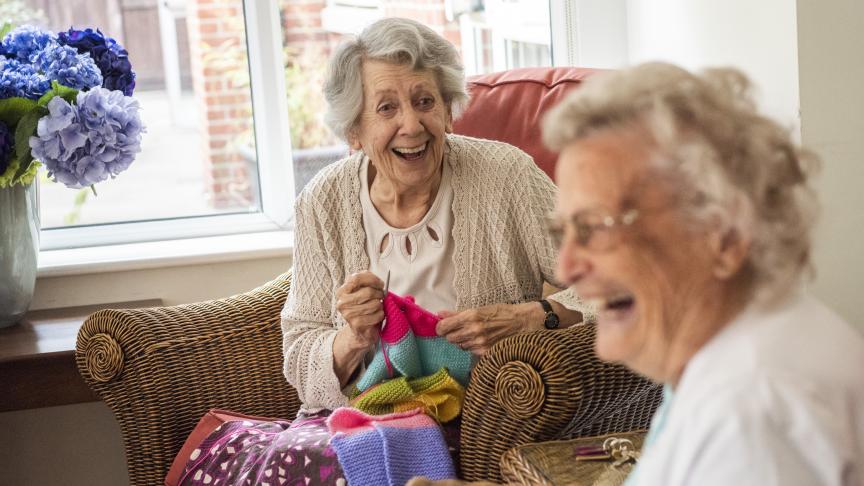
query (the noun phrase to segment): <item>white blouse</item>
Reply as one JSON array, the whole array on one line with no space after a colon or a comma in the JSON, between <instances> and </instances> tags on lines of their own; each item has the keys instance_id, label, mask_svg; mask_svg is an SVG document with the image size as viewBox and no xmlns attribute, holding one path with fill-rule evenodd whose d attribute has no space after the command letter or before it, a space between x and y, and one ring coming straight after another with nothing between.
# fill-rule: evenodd
<instances>
[{"instance_id":1,"label":"white blouse","mask_svg":"<svg viewBox=\"0 0 864 486\"><path fill-rule=\"evenodd\" d=\"M401 296L412 295L418 305L433 312L445 310L455 311L457 302L454 284L455 270L453 259L454 244L452 235L453 221L452 205L453 191L449 164L443 164L442 179L434 202L424 217L416 224L408 228L394 228L383 219L372 203L369 191L368 177L369 159L365 156L360 169L361 190L360 194L364 229L366 236L366 249L370 263L370 271L385 281L390 270L390 290Z\"/></svg>"},{"instance_id":2,"label":"white blouse","mask_svg":"<svg viewBox=\"0 0 864 486\"><path fill-rule=\"evenodd\" d=\"M667 397L651 424L652 443L645 446L640 462L626 484L630 486L716 486L857 486L864 485L864 380L864 339L859 332L806 293L798 293L777 308L767 311L751 307L710 341L689 361L675 391Z\"/></svg>"}]
</instances>

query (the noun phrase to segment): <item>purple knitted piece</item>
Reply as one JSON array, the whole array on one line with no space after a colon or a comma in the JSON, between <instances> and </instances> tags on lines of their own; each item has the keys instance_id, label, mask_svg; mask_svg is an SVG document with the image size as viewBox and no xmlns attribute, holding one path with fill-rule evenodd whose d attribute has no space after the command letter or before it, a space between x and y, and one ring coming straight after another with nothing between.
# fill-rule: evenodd
<instances>
[{"instance_id":1,"label":"purple knitted piece","mask_svg":"<svg viewBox=\"0 0 864 486\"><path fill-rule=\"evenodd\" d=\"M416 476L423 476L432 480L457 479L452 461L442 434L438 428L411 429L387 427L376 427L383 439L386 468L390 479L390 484L403 486L407 481Z\"/></svg>"},{"instance_id":2,"label":"purple knitted piece","mask_svg":"<svg viewBox=\"0 0 864 486\"><path fill-rule=\"evenodd\" d=\"M335 451L349 484L354 485L379 485L402 486L412 477L421 476L436 480L447 479L456 479L455 470L442 434L438 427L404 428L374 424L374 429L349 435L337 434L331 440L331 445Z\"/></svg>"},{"instance_id":3,"label":"purple knitted piece","mask_svg":"<svg viewBox=\"0 0 864 486\"><path fill-rule=\"evenodd\" d=\"M338 435L331 438L331 445L336 453L348 483L352 485L386 485L391 484L388 479L384 461L384 444L378 432L373 430L352 435L353 436Z\"/></svg>"}]
</instances>

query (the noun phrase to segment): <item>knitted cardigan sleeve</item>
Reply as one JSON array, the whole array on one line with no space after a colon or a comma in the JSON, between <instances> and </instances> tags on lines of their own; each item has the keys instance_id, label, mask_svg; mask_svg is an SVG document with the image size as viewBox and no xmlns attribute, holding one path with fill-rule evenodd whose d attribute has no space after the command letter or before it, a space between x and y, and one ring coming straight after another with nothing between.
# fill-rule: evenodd
<instances>
[{"instance_id":1,"label":"knitted cardigan sleeve","mask_svg":"<svg viewBox=\"0 0 864 486\"><path fill-rule=\"evenodd\" d=\"M558 190L550 178L525 154L530 163L520 164L514 186L517 196L521 233L524 243L533 249L543 281L560 288L565 287L555 279L555 270L557 259L557 251L552 237L545 224L545 219L554 209ZM594 313L578 296L572 288L566 288L548 297L568 308L581 311L587 320Z\"/></svg>"},{"instance_id":2,"label":"knitted cardigan sleeve","mask_svg":"<svg viewBox=\"0 0 864 486\"><path fill-rule=\"evenodd\" d=\"M332 267L321 262L328 262L329 258L325 243L329 239L325 229L326 225L316 215L322 214L312 195L305 193L299 197L295 206L295 243L293 263L293 279L288 298L281 314L281 323L283 334L284 373L287 380L296 390L305 410L333 409L347 403L347 398L342 392L333 367L333 343L337 332L336 319L332 311L333 279L330 274Z\"/></svg>"}]
</instances>

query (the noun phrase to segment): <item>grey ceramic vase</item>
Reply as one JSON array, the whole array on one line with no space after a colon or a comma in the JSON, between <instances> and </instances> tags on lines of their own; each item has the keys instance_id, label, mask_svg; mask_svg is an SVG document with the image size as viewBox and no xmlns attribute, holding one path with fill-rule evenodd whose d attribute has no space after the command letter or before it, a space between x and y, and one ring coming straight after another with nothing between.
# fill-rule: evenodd
<instances>
[{"instance_id":1,"label":"grey ceramic vase","mask_svg":"<svg viewBox=\"0 0 864 486\"><path fill-rule=\"evenodd\" d=\"M0 328L10 326L20 321L28 309L32 300L35 284L39 246L39 222L37 184L34 182L25 188L19 185L8 188L0 188Z\"/></svg>"}]
</instances>

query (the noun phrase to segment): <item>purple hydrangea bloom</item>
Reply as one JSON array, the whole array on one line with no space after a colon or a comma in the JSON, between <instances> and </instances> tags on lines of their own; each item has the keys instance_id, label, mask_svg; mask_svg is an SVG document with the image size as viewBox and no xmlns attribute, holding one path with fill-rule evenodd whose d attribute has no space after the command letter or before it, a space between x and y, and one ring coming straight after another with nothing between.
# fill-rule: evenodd
<instances>
[{"instance_id":1,"label":"purple hydrangea bloom","mask_svg":"<svg viewBox=\"0 0 864 486\"><path fill-rule=\"evenodd\" d=\"M128 52L112 38L104 36L98 29L94 31L89 28L82 30L69 29L71 30L59 33L59 42L77 49L79 53L88 53L102 72L103 80L102 87L112 90L120 90L127 96L131 96L135 86L135 75L128 57Z\"/></svg>"},{"instance_id":2,"label":"purple hydrangea bloom","mask_svg":"<svg viewBox=\"0 0 864 486\"><path fill-rule=\"evenodd\" d=\"M50 45L56 44L57 38L53 33L41 30L35 27L27 25L23 25L12 30L0 41L0 49L6 57L29 63L33 62L36 55Z\"/></svg>"},{"instance_id":3,"label":"purple hydrangea bloom","mask_svg":"<svg viewBox=\"0 0 864 486\"><path fill-rule=\"evenodd\" d=\"M13 149L13 138L8 127L2 122L0 122L0 174L4 173L8 167L11 157Z\"/></svg>"},{"instance_id":4,"label":"purple hydrangea bloom","mask_svg":"<svg viewBox=\"0 0 864 486\"><path fill-rule=\"evenodd\" d=\"M51 88L50 80L45 76L37 71L33 66L11 59L0 58L0 98L21 97L31 99L37 99Z\"/></svg>"},{"instance_id":5,"label":"purple hydrangea bloom","mask_svg":"<svg viewBox=\"0 0 864 486\"><path fill-rule=\"evenodd\" d=\"M37 54L33 63L49 78L58 82L62 85L80 90L101 86L103 80L99 69L88 54L79 54L74 48L57 44L49 46Z\"/></svg>"},{"instance_id":6,"label":"purple hydrangea bloom","mask_svg":"<svg viewBox=\"0 0 864 486\"><path fill-rule=\"evenodd\" d=\"M37 136L30 137L29 142L34 158L44 163L50 176L71 188L79 188L89 186L115 176L128 168L140 150L141 135L144 129L140 121L138 101L119 92L96 87L86 92L78 92L75 106L58 97L53 98L47 105L49 113L38 121Z\"/></svg>"}]
</instances>

